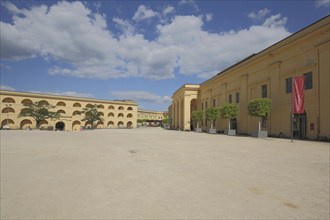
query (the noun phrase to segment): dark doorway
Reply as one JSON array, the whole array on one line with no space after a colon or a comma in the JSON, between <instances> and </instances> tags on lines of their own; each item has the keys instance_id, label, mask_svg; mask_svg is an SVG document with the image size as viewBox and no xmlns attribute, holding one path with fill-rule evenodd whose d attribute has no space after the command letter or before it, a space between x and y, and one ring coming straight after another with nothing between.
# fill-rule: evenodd
<instances>
[{"instance_id":1,"label":"dark doorway","mask_svg":"<svg viewBox=\"0 0 330 220\"><path fill-rule=\"evenodd\" d=\"M65 125L63 122L57 122L55 126L55 130L64 131Z\"/></svg>"},{"instance_id":2,"label":"dark doorway","mask_svg":"<svg viewBox=\"0 0 330 220\"><path fill-rule=\"evenodd\" d=\"M234 130L237 130L237 120L238 119L234 118L230 120L230 128Z\"/></svg>"},{"instance_id":3,"label":"dark doorway","mask_svg":"<svg viewBox=\"0 0 330 220\"><path fill-rule=\"evenodd\" d=\"M306 114L295 114L293 118L293 138L298 139L306 139L306 132L307 118Z\"/></svg>"}]
</instances>

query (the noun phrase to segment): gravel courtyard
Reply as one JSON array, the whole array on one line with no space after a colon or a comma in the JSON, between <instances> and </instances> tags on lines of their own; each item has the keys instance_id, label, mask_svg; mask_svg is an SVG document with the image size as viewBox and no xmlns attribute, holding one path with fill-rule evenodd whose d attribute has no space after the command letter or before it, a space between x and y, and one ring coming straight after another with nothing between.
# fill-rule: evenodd
<instances>
[{"instance_id":1,"label":"gravel courtyard","mask_svg":"<svg viewBox=\"0 0 330 220\"><path fill-rule=\"evenodd\" d=\"M282 139L265 139L261 140L249 137L231 137L223 135L213 135L202 133L171 131L158 128L140 128L131 130L116 129L73 132L25 131L1 131L1 219L287 219L329 219L329 143L302 141L293 141Z\"/></svg>"}]
</instances>

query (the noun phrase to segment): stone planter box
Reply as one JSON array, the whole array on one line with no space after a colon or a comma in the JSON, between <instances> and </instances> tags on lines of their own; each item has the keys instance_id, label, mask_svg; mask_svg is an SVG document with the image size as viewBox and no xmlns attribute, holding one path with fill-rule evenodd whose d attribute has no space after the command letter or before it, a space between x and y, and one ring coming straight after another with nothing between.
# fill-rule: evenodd
<instances>
[{"instance_id":1,"label":"stone planter box","mask_svg":"<svg viewBox=\"0 0 330 220\"><path fill-rule=\"evenodd\" d=\"M268 136L268 132L266 131L255 131L251 133L252 138L253 137L262 138L267 138Z\"/></svg>"},{"instance_id":2,"label":"stone planter box","mask_svg":"<svg viewBox=\"0 0 330 220\"><path fill-rule=\"evenodd\" d=\"M209 132L208 133L212 134L216 134L216 129L209 129Z\"/></svg>"},{"instance_id":3,"label":"stone planter box","mask_svg":"<svg viewBox=\"0 0 330 220\"><path fill-rule=\"evenodd\" d=\"M236 136L236 130L232 129L228 129L230 130L226 130L225 134L231 136Z\"/></svg>"},{"instance_id":4,"label":"stone planter box","mask_svg":"<svg viewBox=\"0 0 330 220\"><path fill-rule=\"evenodd\" d=\"M195 132L200 132L198 133L202 132L202 128L195 128Z\"/></svg>"}]
</instances>

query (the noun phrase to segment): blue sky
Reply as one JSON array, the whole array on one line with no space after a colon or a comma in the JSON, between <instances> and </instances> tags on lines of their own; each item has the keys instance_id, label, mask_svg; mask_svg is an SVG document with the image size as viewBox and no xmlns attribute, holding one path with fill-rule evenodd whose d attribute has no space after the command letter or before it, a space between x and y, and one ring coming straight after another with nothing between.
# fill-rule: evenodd
<instances>
[{"instance_id":1,"label":"blue sky","mask_svg":"<svg viewBox=\"0 0 330 220\"><path fill-rule=\"evenodd\" d=\"M139 104L139 108L162 111L167 109L171 102L171 95L185 83L200 83L251 54L256 53L324 17L329 14L330 0L311 1L197 1L189 0L173 1L30 1L20 1L1 1L1 48L1 89L20 91L45 93L102 99L133 99Z\"/></svg>"}]
</instances>

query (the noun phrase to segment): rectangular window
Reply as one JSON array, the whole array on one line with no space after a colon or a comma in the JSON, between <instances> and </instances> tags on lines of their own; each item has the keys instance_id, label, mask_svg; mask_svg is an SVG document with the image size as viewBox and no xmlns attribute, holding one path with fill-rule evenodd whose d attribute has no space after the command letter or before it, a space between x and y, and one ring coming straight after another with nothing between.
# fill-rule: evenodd
<instances>
[{"instance_id":1,"label":"rectangular window","mask_svg":"<svg viewBox=\"0 0 330 220\"><path fill-rule=\"evenodd\" d=\"M262 117L262 120L261 125L263 128L267 128L268 126L268 120L267 116L263 116L265 117Z\"/></svg>"},{"instance_id":2,"label":"rectangular window","mask_svg":"<svg viewBox=\"0 0 330 220\"><path fill-rule=\"evenodd\" d=\"M202 111L204 108L204 103L202 101Z\"/></svg>"},{"instance_id":3,"label":"rectangular window","mask_svg":"<svg viewBox=\"0 0 330 220\"><path fill-rule=\"evenodd\" d=\"M312 72L308 72L310 73L306 73L304 74L305 78L305 90L310 89L314 88L313 87Z\"/></svg>"},{"instance_id":4,"label":"rectangular window","mask_svg":"<svg viewBox=\"0 0 330 220\"><path fill-rule=\"evenodd\" d=\"M217 106L216 105L216 101L217 100L213 99L213 107Z\"/></svg>"},{"instance_id":5,"label":"rectangular window","mask_svg":"<svg viewBox=\"0 0 330 220\"><path fill-rule=\"evenodd\" d=\"M292 78L287 78L286 81L286 93L292 93Z\"/></svg>"},{"instance_id":6,"label":"rectangular window","mask_svg":"<svg viewBox=\"0 0 330 220\"><path fill-rule=\"evenodd\" d=\"M239 97L240 99L239 95L239 92L237 92L236 95L236 103L239 103Z\"/></svg>"},{"instance_id":7,"label":"rectangular window","mask_svg":"<svg viewBox=\"0 0 330 220\"><path fill-rule=\"evenodd\" d=\"M205 105L205 109L209 108L208 107L208 105L206 104L208 104L206 100Z\"/></svg>"},{"instance_id":8,"label":"rectangular window","mask_svg":"<svg viewBox=\"0 0 330 220\"><path fill-rule=\"evenodd\" d=\"M232 103L232 97L231 93L228 97L228 102L231 103Z\"/></svg>"},{"instance_id":9,"label":"rectangular window","mask_svg":"<svg viewBox=\"0 0 330 220\"><path fill-rule=\"evenodd\" d=\"M261 97L263 98L267 98L267 85L262 85L261 90Z\"/></svg>"}]
</instances>

